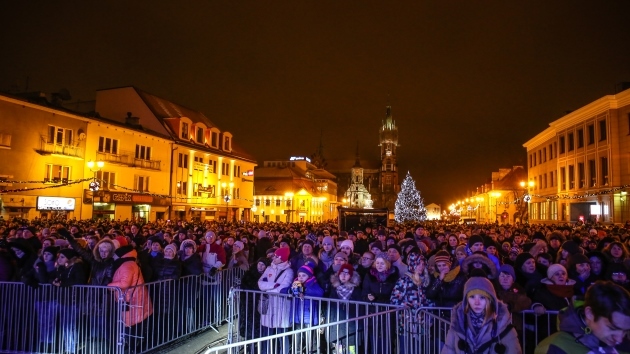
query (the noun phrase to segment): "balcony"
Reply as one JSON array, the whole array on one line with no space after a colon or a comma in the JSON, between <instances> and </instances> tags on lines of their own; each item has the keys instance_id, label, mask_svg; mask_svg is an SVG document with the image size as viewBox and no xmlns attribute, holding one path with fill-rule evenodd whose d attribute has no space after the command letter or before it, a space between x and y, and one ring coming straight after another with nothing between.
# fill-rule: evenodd
<instances>
[{"instance_id":1,"label":"balcony","mask_svg":"<svg viewBox=\"0 0 630 354\"><path fill-rule=\"evenodd\" d=\"M135 157L135 151L125 151L123 150L118 154L96 151L96 159L104 161L110 163L139 168L145 169L156 170L158 171L161 170L161 161L157 160L153 160L141 159Z\"/></svg>"},{"instance_id":2,"label":"balcony","mask_svg":"<svg viewBox=\"0 0 630 354\"><path fill-rule=\"evenodd\" d=\"M61 144L49 141L47 136L41 136L40 141L40 146L36 150L39 154L44 155L52 155L65 156L73 158L82 159L84 158L84 153L83 148L78 147L78 142L72 142L69 144Z\"/></svg>"}]
</instances>

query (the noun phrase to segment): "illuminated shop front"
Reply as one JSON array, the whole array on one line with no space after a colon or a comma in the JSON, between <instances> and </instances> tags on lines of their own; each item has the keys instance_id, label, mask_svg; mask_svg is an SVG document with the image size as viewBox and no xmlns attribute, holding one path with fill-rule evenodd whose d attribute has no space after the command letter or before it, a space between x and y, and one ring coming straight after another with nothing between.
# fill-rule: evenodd
<instances>
[{"instance_id":1,"label":"illuminated shop front","mask_svg":"<svg viewBox=\"0 0 630 354\"><path fill-rule=\"evenodd\" d=\"M94 218L116 220L133 220L154 221L158 219L164 219L170 204L168 199L140 193L105 191L101 191L93 192L89 190L84 190L84 204L92 204L92 198L94 201L92 211Z\"/></svg>"},{"instance_id":2,"label":"illuminated shop front","mask_svg":"<svg viewBox=\"0 0 630 354\"><path fill-rule=\"evenodd\" d=\"M36 210L40 212L39 217L43 219L54 218L67 218L68 214L75 211L76 202L76 198L54 197L39 196L37 199Z\"/></svg>"}]
</instances>

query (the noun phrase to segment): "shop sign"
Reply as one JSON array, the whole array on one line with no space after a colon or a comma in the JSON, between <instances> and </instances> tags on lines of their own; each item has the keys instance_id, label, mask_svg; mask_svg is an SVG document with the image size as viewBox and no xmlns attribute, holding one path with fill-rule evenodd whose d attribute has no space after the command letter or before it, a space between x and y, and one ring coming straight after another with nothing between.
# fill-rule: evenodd
<instances>
[{"instance_id":1,"label":"shop sign","mask_svg":"<svg viewBox=\"0 0 630 354\"><path fill-rule=\"evenodd\" d=\"M162 205L168 205L170 204L169 200L165 198L155 197L151 195L138 193L115 192L107 191L100 191L93 193L88 190L84 190L84 204L91 204L92 194L95 194L96 202L106 203L127 204L137 204Z\"/></svg>"},{"instance_id":2,"label":"shop sign","mask_svg":"<svg viewBox=\"0 0 630 354\"><path fill-rule=\"evenodd\" d=\"M307 157L299 156L292 156L291 158L290 156L290 161L306 161L310 163L311 161L311 159Z\"/></svg>"},{"instance_id":3,"label":"shop sign","mask_svg":"<svg viewBox=\"0 0 630 354\"><path fill-rule=\"evenodd\" d=\"M252 176L254 175L254 171L253 170L249 170L247 171L242 173L243 176Z\"/></svg>"},{"instance_id":4,"label":"shop sign","mask_svg":"<svg viewBox=\"0 0 630 354\"><path fill-rule=\"evenodd\" d=\"M51 197L41 197L41 196L37 198L37 210L58 210L71 211L75 210L75 198Z\"/></svg>"}]
</instances>

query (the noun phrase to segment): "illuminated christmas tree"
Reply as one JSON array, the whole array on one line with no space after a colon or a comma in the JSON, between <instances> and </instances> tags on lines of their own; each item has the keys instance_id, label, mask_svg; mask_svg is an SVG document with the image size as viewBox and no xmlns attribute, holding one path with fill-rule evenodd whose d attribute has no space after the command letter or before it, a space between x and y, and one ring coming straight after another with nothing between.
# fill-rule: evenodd
<instances>
[{"instance_id":1,"label":"illuminated christmas tree","mask_svg":"<svg viewBox=\"0 0 630 354\"><path fill-rule=\"evenodd\" d=\"M396 222L402 223L411 221L416 222L426 220L426 210L423 199L420 194L420 192L416 189L415 182L412 178L409 172L402 183L400 193L399 191L395 205L394 215Z\"/></svg>"}]
</instances>

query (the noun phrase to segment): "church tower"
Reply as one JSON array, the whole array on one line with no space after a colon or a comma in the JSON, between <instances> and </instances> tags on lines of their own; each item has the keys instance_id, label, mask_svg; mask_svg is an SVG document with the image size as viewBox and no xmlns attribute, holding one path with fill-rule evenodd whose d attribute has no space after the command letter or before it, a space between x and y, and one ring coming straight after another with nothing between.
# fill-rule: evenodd
<instances>
[{"instance_id":1,"label":"church tower","mask_svg":"<svg viewBox=\"0 0 630 354\"><path fill-rule=\"evenodd\" d=\"M363 176L364 170L360 163L359 148L358 141L357 143L355 163L351 170L351 182L350 186L346 192L345 197L350 207L355 208L372 208L373 202L370 194L363 183Z\"/></svg>"},{"instance_id":2,"label":"church tower","mask_svg":"<svg viewBox=\"0 0 630 354\"><path fill-rule=\"evenodd\" d=\"M392 116L391 110L391 106L386 106L386 117L382 124L379 134L379 139L381 150L381 165L379 187L379 192L382 194L381 203L385 207L393 209L397 194L400 189L397 168L397 160L398 134L398 129Z\"/></svg>"}]
</instances>

